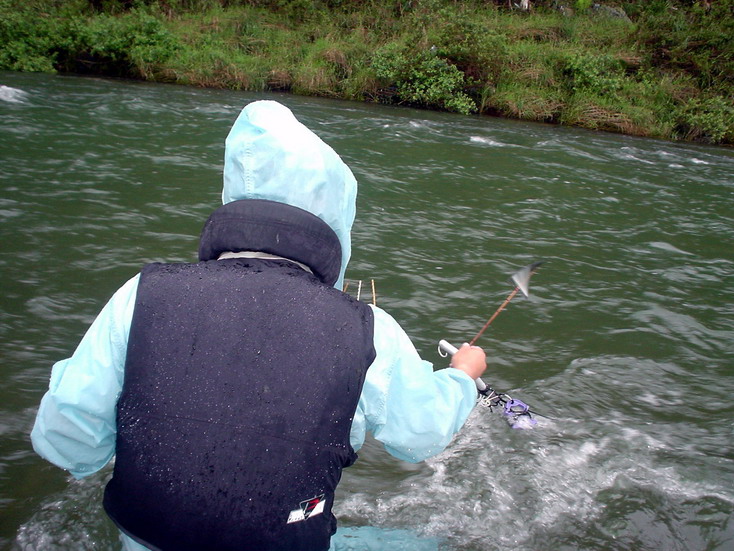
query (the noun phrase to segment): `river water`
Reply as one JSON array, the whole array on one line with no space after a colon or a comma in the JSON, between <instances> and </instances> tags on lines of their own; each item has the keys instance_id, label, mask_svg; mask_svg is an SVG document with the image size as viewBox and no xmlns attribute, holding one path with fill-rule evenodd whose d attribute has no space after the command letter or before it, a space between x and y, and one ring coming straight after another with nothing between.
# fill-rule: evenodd
<instances>
[{"instance_id":1,"label":"river water","mask_svg":"<svg viewBox=\"0 0 734 551\"><path fill-rule=\"evenodd\" d=\"M443 337L457 344L472 337L512 290L510 274L532 260L546 261L531 282L531 298L515 298L479 341L491 358L485 380L544 413L532 431L511 430L498 412L478 407L446 452L420 465L401 464L368 440L356 465L345 472L336 511L342 525L405 529L441 539L446 550L734 550L734 151L500 120L280 95L265 95L73 77L0 73L0 191L2 294L0 404L0 548L14 550L118 549L116 533L100 508L102 489L110 468L79 483L33 454L28 435L53 362L68 356L106 299L147 261L193 261L202 222L219 203L224 136L246 102L265 97L281 100L345 158L360 182L350 293L363 281L362 299L369 300L374 279L377 302L404 326L424 358L443 368L435 343Z\"/></svg>"}]
</instances>

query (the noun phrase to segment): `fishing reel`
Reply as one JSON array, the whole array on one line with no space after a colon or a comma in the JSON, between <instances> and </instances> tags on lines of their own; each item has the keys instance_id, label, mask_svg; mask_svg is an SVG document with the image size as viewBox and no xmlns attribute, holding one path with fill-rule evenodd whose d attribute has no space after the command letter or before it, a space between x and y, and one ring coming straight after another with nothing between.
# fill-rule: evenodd
<instances>
[{"instance_id":1,"label":"fishing reel","mask_svg":"<svg viewBox=\"0 0 734 551\"><path fill-rule=\"evenodd\" d=\"M523 429L532 428L537 422L533 417L529 406L521 400L513 399L510 395L496 391L487 385L481 378L476 378L475 383L480 397L478 402L487 407L492 411L495 407L500 408L501 406L503 416L510 426L514 428ZM444 340L440 340L438 348L438 352L440 356L445 357L456 353L458 349Z\"/></svg>"},{"instance_id":2,"label":"fishing reel","mask_svg":"<svg viewBox=\"0 0 734 551\"><path fill-rule=\"evenodd\" d=\"M501 408L503 416L512 427L521 429L532 428L537 422L533 417L528 404L518 399L514 399L506 393L499 393L488 386L483 390L478 390L480 396L479 403L492 411L496 408Z\"/></svg>"}]
</instances>

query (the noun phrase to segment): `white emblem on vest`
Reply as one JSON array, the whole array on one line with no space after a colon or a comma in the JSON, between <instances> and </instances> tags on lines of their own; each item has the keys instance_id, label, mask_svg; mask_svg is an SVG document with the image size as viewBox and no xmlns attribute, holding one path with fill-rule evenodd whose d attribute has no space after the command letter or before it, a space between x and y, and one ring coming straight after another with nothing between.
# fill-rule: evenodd
<instances>
[{"instance_id":1,"label":"white emblem on vest","mask_svg":"<svg viewBox=\"0 0 734 551\"><path fill-rule=\"evenodd\" d=\"M320 494L322 495L300 502L299 508L290 512L287 522L288 524L306 520L310 517L323 513L325 505L325 494Z\"/></svg>"}]
</instances>

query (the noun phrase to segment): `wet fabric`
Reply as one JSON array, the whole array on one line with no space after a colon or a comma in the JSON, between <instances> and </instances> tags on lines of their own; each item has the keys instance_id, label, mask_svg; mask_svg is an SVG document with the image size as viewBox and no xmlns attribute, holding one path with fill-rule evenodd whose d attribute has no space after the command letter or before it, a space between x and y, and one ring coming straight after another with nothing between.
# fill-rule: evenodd
<instances>
[{"instance_id":1,"label":"wet fabric","mask_svg":"<svg viewBox=\"0 0 734 551\"><path fill-rule=\"evenodd\" d=\"M105 496L105 508L119 527L140 541L161 549L276 550L326 550L337 523L330 511L341 470L357 458L349 443L350 427L366 371L374 359L372 309L284 261L233 259L192 264L154 264L143 269L129 339L123 391L118 403L117 462Z\"/></svg>"},{"instance_id":2,"label":"wet fabric","mask_svg":"<svg viewBox=\"0 0 734 551\"><path fill-rule=\"evenodd\" d=\"M104 467L114 455L116 432L116 401L122 389L127 343L139 279L137 274L115 292L88 330L71 357L54 363L48 389L41 402L31 435L34 450L40 455L78 478L86 477ZM422 461L441 452L464 423L476 403L477 393L474 381L459 369L434 370L432 364L420 358L408 336L394 318L380 307L370 306L374 315L374 344L377 355L368 372L351 429L350 442L355 451L360 449L368 432L372 433L391 455L408 462Z\"/></svg>"}]
</instances>

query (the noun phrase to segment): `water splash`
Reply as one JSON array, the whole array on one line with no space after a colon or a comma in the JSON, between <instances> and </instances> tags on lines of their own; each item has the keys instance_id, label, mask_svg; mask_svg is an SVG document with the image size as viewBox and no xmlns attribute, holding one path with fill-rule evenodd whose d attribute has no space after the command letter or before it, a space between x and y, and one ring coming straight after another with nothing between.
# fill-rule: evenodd
<instances>
[{"instance_id":1,"label":"water splash","mask_svg":"<svg viewBox=\"0 0 734 551\"><path fill-rule=\"evenodd\" d=\"M23 103L27 100L28 96L27 92L22 90L3 85L0 85L0 101L4 101L8 103Z\"/></svg>"}]
</instances>

